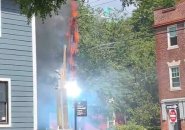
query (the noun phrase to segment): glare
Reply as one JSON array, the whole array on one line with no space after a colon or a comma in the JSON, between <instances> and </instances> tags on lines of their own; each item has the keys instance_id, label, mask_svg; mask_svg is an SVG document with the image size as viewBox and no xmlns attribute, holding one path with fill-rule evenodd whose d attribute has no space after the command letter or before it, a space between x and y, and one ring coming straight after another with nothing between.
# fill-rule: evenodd
<instances>
[{"instance_id":1,"label":"glare","mask_svg":"<svg viewBox=\"0 0 185 130\"><path fill-rule=\"evenodd\" d=\"M76 98L80 95L81 91L81 90L78 86L77 82L75 81L67 81L65 85L65 86L67 93L68 98L69 97Z\"/></svg>"}]
</instances>

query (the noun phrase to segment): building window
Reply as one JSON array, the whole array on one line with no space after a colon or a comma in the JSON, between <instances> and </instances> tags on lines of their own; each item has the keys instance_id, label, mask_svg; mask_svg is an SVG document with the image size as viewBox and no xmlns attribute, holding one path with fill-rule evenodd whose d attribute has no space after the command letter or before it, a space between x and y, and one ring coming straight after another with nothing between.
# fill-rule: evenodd
<instances>
[{"instance_id":1,"label":"building window","mask_svg":"<svg viewBox=\"0 0 185 130\"><path fill-rule=\"evenodd\" d=\"M171 49L175 47L177 47L177 25L171 25L173 26L169 26L167 29L167 33L168 32L167 34L168 36L168 48Z\"/></svg>"},{"instance_id":2,"label":"building window","mask_svg":"<svg viewBox=\"0 0 185 130\"><path fill-rule=\"evenodd\" d=\"M177 66L173 67L170 67L170 76L171 80L170 78L171 83L171 87L172 89L175 88L179 88L180 86L180 76L179 67Z\"/></svg>"},{"instance_id":3,"label":"building window","mask_svg":"<svg viewBox=\"0 0 185 130\"><path fill-rule=\"evenodd\" d=\"M4 126L9 126L10 124L11 119L10 118L11 113L9 112L11 112L10 108L11 110L10 104L11 106L10 93L11 95L10 90L10 80L8 79L0 79L0 127L2 126L6 127Z\"/></svg>"}]
</instances>

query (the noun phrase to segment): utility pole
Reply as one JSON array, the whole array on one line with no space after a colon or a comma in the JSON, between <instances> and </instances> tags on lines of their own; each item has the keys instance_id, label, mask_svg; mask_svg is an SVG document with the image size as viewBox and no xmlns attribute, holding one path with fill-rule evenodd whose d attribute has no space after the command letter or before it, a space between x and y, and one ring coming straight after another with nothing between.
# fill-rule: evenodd
<instances>
[{"instance_id":1,"label":"utility pole","mask_svg":"<svg viewBox=\"0 0 185 130\"><path fill-rule=\"evenodd\" d=\"M74 101L74 130L77 130L77 101Z\"/></svg>"},{"instance_id":2,"label":"utility pole","mask_svg":"<svg viewBox=\"0 0 185 130\"><path fill-rule=\"evenodd\" d=\"M67 98L65 86L66 78L66 57L67 49L66 45L64 45L63 56L63 63L62 68L61 68L59 73L60 77L58 83L57 100L57 111L58 129L63 130L68 129L68 109Z\"/></svg>"}]
</instances>

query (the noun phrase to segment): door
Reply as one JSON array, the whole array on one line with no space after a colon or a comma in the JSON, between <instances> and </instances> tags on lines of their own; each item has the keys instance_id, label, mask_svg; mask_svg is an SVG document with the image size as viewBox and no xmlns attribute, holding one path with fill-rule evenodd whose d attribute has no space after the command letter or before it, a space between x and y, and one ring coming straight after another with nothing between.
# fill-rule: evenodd
<instances>
[{"instance_id":1,"label":"door","mask_svg":"<svg viewBox=\"0 0 185 130\"><path fill-rule=\"evenodd\" d=\"M181 130L181 125L180 114L178 104L172 104L174 105L167 106L168 119L169 129L170 130ZM172 123L170 119L170 115L169 110L171 109L175 109L177 114L176 113L177 121L178 122Z\"/></svg>"}]
</instances>

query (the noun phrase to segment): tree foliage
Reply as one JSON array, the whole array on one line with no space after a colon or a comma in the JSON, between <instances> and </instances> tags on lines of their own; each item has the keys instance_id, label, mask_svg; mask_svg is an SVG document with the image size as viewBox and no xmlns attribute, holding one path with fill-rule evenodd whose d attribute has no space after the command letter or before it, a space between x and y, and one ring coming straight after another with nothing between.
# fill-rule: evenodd
<instances>
[{"instance_id":1,"label":"tree foliage","mask_svg":"<svg viewBox=\"0 0 185 130\"><path fill-rule=\"evenodd\" d=\"M155 126L159 125L159 111L158 96L155 63L155 44L154 33L152 28L153 22L153 10L158 7L169 7L174 5L174 1L156 0L152 1L146 0L122 0L124 8L128 5L133 4L137 7L130 18L119 17L119 13L115 11L103 18L101 11L92 9L92 8L85 6L81 6L80 11L79 25L81 37L78 59L78 68L79 78L82 79L85 84L88 88L92 89L98 93L101 99L107 102L107 107L111 108L108 112L112 113L112 111L112 107L114 112L122 113L125 116L127 116L129 120L133 121L140 125L147 126ZM108 103L109 99L114 99L114 102Z\"/></svg>"},{"instance_id":2,"label":"tree foliage","mask_svg":"<svg viewBox=\"0 0 185 130\"><path fill-rule=\"evenodd\" d=\"M43 18L41 19L45 19L48 15L51 16L53 12L56 14L57 14L57 13L61 7L61 5L65 4L67 0L16 0L17 2L20 6L21 12L27 16L29 20L30 20L33 14L35 14L37 16Z\"/></svg>"},{"instance_id":3,"label":"tree foliage","mask_svg":"<svg viewBox=\"0 0 185 130\"><path fill-rule=\"evenodd\" d=\"M153 1L149 0L148 1L146 0L120 0L122 3L123 7L129 6L130 5L134 5L138 7L140 7L144 5L142 4L156 6L156 3L158 3L158 7L170 7L174 5L176 1L177 2L181 1L179 0L151 0ZM149 4L146 4L147 3Z\"/></svg>"},{"instance_id":4,"label":"tree foliage","mask_svg":"<svg viewBox=\"0 0 185 130\"><path fill-rule=\"evenodd\" d=\"M131 1L133 0L128 1L122 0L123 3L127 3L130 4L134 2L137 8L133 13L131 20L132 18L131 23L133 26L133 30L135 31L139 31L153 33L152 30L153 32L152 24L153 26L154 18L153 11L157 8L162 8L174 6L176 1L178 2L178 0L151 0L139 0Z\"/></svg>"},{"instance_id":5,"label":"tree foliage","mask_svg":"<svg viewBox=\"0 0 185 130\"><path fill-rule=\"evenodd\" d=\"M124 116L128 116L128 120L134 121L138 124L145 126L150 126L157 125L159 118L159 109L157 91L155 68L155 44L154 35L152 27L153 21L153 10L157 7L168 7L173 6L175 2L171 0L121 0L123 7L133 4L137 7L133 13L132 17L129 18L119 17L119 11L115 11L107 16L102 16L101 11L92 9L88 6L80 5L80 15L78 20L81 37L78 56L77 55L78 63L78 71L79 79L84 86L89 86L85 89L92 89L97 92L108 108L113 108L114 113L115 112L123 113ZM66 3L66 0L16 0L20 6L21 12L24 14L30 19L33 14L44 19L49 15L51 16L53 12L57 14L62 5ZM113 102L109 102L109 99L113 99Z\"/></svg>"},{"instance_id":6,"label":"tree foliage","mask_svg":"<svg viewBox=\"0 0 185 130\"><path fill-rule=\"evenodd\" d=\"M119 126L116 127L116 130L145 130L147 129L142 126L138 125L135 123L129 122L127 125L123 125Z\"/></svg>"},{"instance_id":7,"label":"tree foliage","mask_svg":"<svg viewBox=\"0 0 185 130\"><path fill-rule=\"evenodd\" d=\"M78 20L79 24L79 29L81 36L81 38L78 56L78 71L79 79L84 86L89 86L85 89L92 89L97 92L108 108L113 108L113 111L123 113L124 116L128 116L128 120L134 121L138 124L145 126L152 126L158 124L159 116L159 109L157 89L155 69L155 44L154 35L152 27L153 21L153 10L158 7L169 7L174 5L175 1L173 0L121 0L123 7L131 5L135 5L136 7L131 18L118 17L119 11L115 11L104 18L99 14L100 10L95 10L87 6L80 5L80 16ZM20 6L21 12L27 16L30 21L33 14L44 19L49 15L50 16L60 10L61 6L66 3L66 0L16 0ZM127 128L136 129L141 129L136 125ZM109 102L109 99L113 99L113 102Z\"/></svg>"},{"instance_id":8,"label":"tree foliage","mask_svg":"<svg viewBox=\"0 0 185 130\"><path fill-rule=\"evenodd\" d=\"M154 36L152 32L148 30L147 25L145 29L140 29L137 31L133 29L133 18L115 17L119 15L116 11L108 17L103 17L94 10L89 7L81 6L80 10L79 27L81 38L78 56L78 75L87 88L88 89L92 89L97 92L102 100L107 103L107 108L113 108L114 112L122 113L124 116L128 116L128 120L131 120L141 125L148 126L158 125L159 115L159 109L157 91L156 81L155 66L155 45ZM108 99L113 99L114 101L110 103ZM110 109L109 111L111 114L112 112Z\"/></svg>"},{"instance_id":9,"label":"tree foliage","mask_svg":"<svg viewBox=\"0 0 185 130\"><path fill-rule=\"evenodd\" d=\"M51 16L52 16L53 13L58 14L56 13L60 10L61 6L67 3L67 0L16 0L17 2L20 6L21 12L27 16L28 20L30 20L33 14L34 14L44 20L48 15ZM130 5L134 5L139 8L145 8L145 11L143 10L144 12L146 12L141 14L145 14L149 16L148 13L152 11L154 7L160 7L158 6L165 7L169 7L175 4L175 0L142 0L119 0L121 1L124 8ZM84 0L79 0L79 2L84 2ZM146 9L144 6L146 5L147 5ZM148 7L150 7L152 8L147 8ZM180 1L178 0L176 0L176 1ZM148 6L149 4L151 6Z\"/></svg>"}]
</instances>

